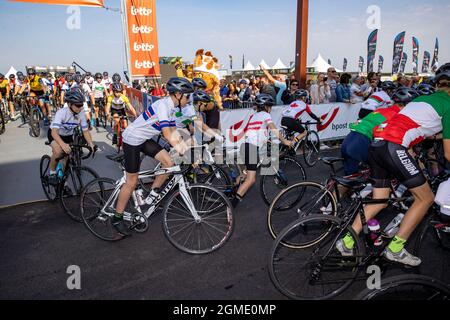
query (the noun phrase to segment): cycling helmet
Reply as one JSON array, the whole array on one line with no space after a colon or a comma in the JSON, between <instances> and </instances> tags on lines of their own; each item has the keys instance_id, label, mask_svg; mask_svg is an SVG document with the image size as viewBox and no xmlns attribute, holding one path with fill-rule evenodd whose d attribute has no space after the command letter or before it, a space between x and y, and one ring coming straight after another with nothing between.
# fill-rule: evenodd
<instances>
[{"instance_id":1,"label":"cycling helmet","mask_svg":"<svg viewBox=\"0 0 450 320\"><path fill-rule=\"evenodd\" d=\"M308 99L309 95L308 91L303 89L298 89L300 90L296 90L293 94L293 98L297 100L297 99L304 98Z\"/></svg>"},{"instance_id":2,"label":"cycling helmet","mask_svg":"<svg viewBox=\"0 0 450 320\"><path fill-rule=\"evenodd\" d=\"M18 77L19 81L23 82L25 80L25 76L22 74L23 75L18 75Z\"/></svg>"},{"instance_id":3,"label":"cycling helmet","mask_svg":"<svg viewBox=\"0 0 450 320\"><path fill-rule=\"evenodd\" d=\"M392 96L392 100L396 103L402 103L406 105L419 96L419 93L415 90L411 88L399 88L394 92Z\"/></svg>"},{"instance_id":4,"label":"cycling helmet","mask_svg":"<svg viewBox=\"0 0 450 320\"><path fill-rule=\"evenodd\" d=\"M198 90L194 92L193 97L193 101L196 102L210 103L212 100L212 99L205 91L201 90Z\"/></svg>"},{"instance_id":5,"label":"cycling helmet","mask_svg":"<svg viewBox=\"0 0 450 320\"><path fill-rule=\"evenodd\" d=\"M96 80L97 79L102 78L103 80L103 77L101 73L97 72L95 75Z\"/></svg>"},{"instance_id":6,"label":"cycling helmet","mask_svg":"<svg viewBox=\"0 0 450 320\"><path fill-rule=\"evenodd\" d=\"M23 72L19 71L15 74L17 74L17 77L22 76L23 76Z\"/></svg>"},{"instance_id":7,"label":"cycling helmet","mask_svg":"<svg viewBox=\"0 0 450 320\"><path fill-rule=\"evenodd\" d=\"M436 89L432 86L431 85L422 83L416 89L419 95L430 95L436 92Z\"/></svg>"},{"instance_id":8,"label":"cycling helmet","mask_svg":"<svg viewBox=\"0 0 450 320\"><path fill-rule=\"evenodd\" d=\"M92 75L92 73L90 72L86 72L85 77L91 77Z\"/></svg>"},{"instance_id":9,"label":"cycling helmet","mask_svg":"<svg viewBox=\"0 0 450 320\"><path fill-rule=\"evenodd\" d=\"M104 71L106 72L103 72L103 76L106 77L109 75L108 72Z\"/></svg>"},{"instance_id":10,"label":"cycling helmet","mask_svg":"<svg viewBox=\"0 0 450 320\"><path fill-rule=\"evenodd\" d=\"M82 76L83 75L77 74L73 77L75 82L79 84L84 80L84 77Z\"/></svg>"},{"instance_id":11,"label":"cycling helmet","mask_svg":"<svg viewBox=\"0 0 450 320\"><path fill-rule=\"evenodd\" d=\"M194 88L190 81L185 78L175 77L173 77L168 81L167 86L167 91L171 94L181 93L186 94L192 93L194 92Z\"/></svg>"},{"instance_id":12,"label":"cycling helmet","mask_svg":"<svg viewBox=\"0 0 450 320\"><path fill-rule=\"evenodd\" d=\"M435 76L434 80L437 85L440 81L445 80L450 81L450 63L446 63L437 70Z\"/></svg>"},{"instance_id":13,"label":"cycling helmet","mask_svg":"<svg viewBox=\"0 0 450 320\"><path fill-rule=\"evenodd\" d=\"M381 87L383 91L390 90L395 90L397 88L395 84L393 83L395 82L389 81L384 81L383 83L382 81Z\"/></svg>"},{"instance_id":14,"label":"cycling helmet","mask_svg":"<svg viewBox=\"0 0 450 320\"><path fill-rule=\"evenodd\" d=\"M30 75L36 75L36 71L32 68L29 68L31 69L28 69L28 75L32 76Z\"/></svg>"},{"instance_id":15,"label":"cycling helmet","mask_svg":"<svg viewBox=\"0 0 450 320\"><path fill-rule=\"evenodd\" d=\"M203 90L207 88L207 84L206 83L203 79L199 78L194 78L192 81L192 85L197 88L203 89Z\"/></svg>"},{"instance_id":16,"label":"cycling helmet","mask_svg":"<svg viewBox=\"0 0 450 320\"><path fill-rule=\"evenodd\" d=\"M71 89L66 93L64 98L66 103L71 104L83 104L85 101L85 97L81 89L77 87Z\"/></svg>"},{"instance_id":17,"label":"cycling helmet","mask_svg":"<svg viewBox=\"0 0 450 320\"><path fill-rule=\"evenodd\" d=\"M112 88L113 92L121 92L123 91L123 87L121 83L116 82L112 84Z\"/></svg>"},{"instance_id":18,"label":"cycling helmet","mask_svg":"<svg viewBox=\"0 0 450 320\"><path fill-rule=\"evenodd\" d=\"M115 73L112 77L113 82L120 82L121 80L121 76L117 73Z\"/></svg>"},{"instance_id":19,"label":"cycling helmet","mask_svg":"<svg viewBox=\"0 0 450 320\"><path fill-rule=\"evenodd\" d=\"M259 110L264 109L266 108L264 107L271 107L275 105L275 100L271 95L267 94L261 94L256 98L255 103Z\"/></svg>"},{"instance_id":20,"label":"cycling helmet","mask_svg":"<svg viewBox=\"0 0 450 320\"><path fill-rule=\"evenodd\" d=\"M67 82L75 81L74 80L74 76L71 74L69 73L64 76L64 77Z\"/></svg>"},{"instance_id":21,"label":"cycling helmet","mask_svg":"<svg viewBox=\"0 0 450 320\"><path fill-rule=\"evenodd\" d=\"M0 73L0 79L4 79L6 77L4 75Z\"/></svg>"},{"instance_id":22,"label":"cycling helmet","mask_svg":"<svg viewBox=\"0 0 450 320\"><path fill-rule=\"evenodd\" d=\"M15 74L11 74L10 76L9 74L9 79L14 79L15 78Z\"/></svg>"}]
</instances>

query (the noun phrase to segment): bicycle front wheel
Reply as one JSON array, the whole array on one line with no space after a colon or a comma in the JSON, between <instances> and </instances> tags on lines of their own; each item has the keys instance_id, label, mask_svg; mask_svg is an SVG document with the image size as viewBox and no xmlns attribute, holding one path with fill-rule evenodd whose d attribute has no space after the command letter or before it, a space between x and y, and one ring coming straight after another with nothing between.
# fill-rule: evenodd
<instances>
[{"instance_id":1,"label":"bicycle front wheel","mask_svg":"<svg viewBox=\"0 0 450 320\"><path fill-rule=\"evenodd\" d=\"M170 196L165 205L163 212L163 228L166 235L169 240L175 247L184 252L192 254L205 254L213 252L222 247L230 237L233 231L234 223L232 205L224 194L211 186L203 185L189 185L187 189L190 199L200 219L196 221L185 202L179 190L177 190Z\"/></svg>"},{"instance_id":2,"label":"bicycle front wheel","mask_svg":"<svg viewBox=\"0 0 450 320\"><path fill-rule=\"evenodd\" d=\"M69 217L73 220L79 222L83 221L81 216L80 205L80 196L85 186L90 182L98 178L99 178L98 174L93 170L87 167L73 167L68 173L64 186L61 186L60 195L60 199L61 205L64 210Z\"/></svg>"},{"instance_id":3,"label":"bicycle front wheel","mask_svg":"<svg viewBox=\"0 0 450 320\"><path fill-rule=\"evenodd\" d=\"M428 300L441 301L450 301L450 287L444 283L436 279L427 276L410 274L412 275L400 275L391 277L386 279L382 279L381 284L381 288L372 290L368 289L363 290L354 300L411 300L424 301Z\"/></svg>"},{"instance_id":4,"label":"bicycle front wheel","mask_svg":"<svg viewBox=\"0 0 450 320\"><path fill-rule=\"evenodd\" d=\"M44 193L49 201L55 201L59 194L58 187L58 186L51 185L48 178L50 173L50 164L51 160L50 156L46 155L45 155L41 158L40 165L40 175L41 183Z\"/></svg>"},{"instance_id":5,"label":"bicycle front wheel","mask_svg":"<svg viewBox=\"0 0 450 320\"><path fill-rule=\"evenodd\" d=\"M267 220L269 231L274 239L278 236L285 227L300 218L315 214L321 214L333 216L337 215L337 203L332 193L324 186L318 183L312 182L301 182L290 187L282 191L274 200L270 206L268 212Z\"/></svg>"},{"instance_id":6,"label":"bicycle front wheel","mask_svg":"<svg viewBox=\"0 0 450 320\"><path fill-rule=\"evenodd\" d=\"M291 299L306 300L320 300L332 298L340 294L351 285L357 276L363 255L364 248L361 242L351 227L342 228L342 220L335 217L321 215L307 217L296 221L284 229L273 245L269 258L269 272L272 282L279 291ZM335 247L337 240L344 236L348 231L355 240L353 256L343 257ZM300 249L287 246L284 243L303 243L310 242L317 237L317 234L324 235L324 230L328 230L318 243L316 240L314 245Z\"/></svg>"},{"instance_id":7,"label":"bicycle front wheel","mask_svg":"<svg viewBox=\"0 0 450 320\"><path fill-rule=\"evenodd\" d=\"M30 121L29 123L31 128L31 132L33 136L37 138L38 137L40 136L40 115L38 110L37 109L33 109L31 112L30 117Z\"/></svg>"},{"instance_id":8,"label":"bicycle front wheel","mask_svg":"<svg viewBox=\"0 0 450 320\"><path fill-rule=\"evenodd\" d=\"M318 133L315 131L309 131L303 145L303 152L305 163L310 167L314 167L317 163L319 159L320 147L320 139Z\"/></svg>"},{"instance_id":9,"label":"bicycle front wheel","mask_svg":"<svg viewBox=\"0 0 450 320\"><path fill-rule=\"evenodd\" d=\"M302 165L295 158L291 157L285 157L280 159L278 171L273 173L273 175L262 175L260 183L260 192L263 199L267 206L271 206L270 205L278 194L290 186L294 185L298 183L306 180L306 173Z\"/></svg>"},{"instance_id":10,"label":"bicycle front wheel","mask_svg":"<svg viewBox=\"0 0 450 320\"><path fill-rule=\"evenodd\" d=\"M6 129L5 118L5 114L4 116L3 109L2 111L0 107L0 135L4 133Z\"/></svg>"}]
</instances>

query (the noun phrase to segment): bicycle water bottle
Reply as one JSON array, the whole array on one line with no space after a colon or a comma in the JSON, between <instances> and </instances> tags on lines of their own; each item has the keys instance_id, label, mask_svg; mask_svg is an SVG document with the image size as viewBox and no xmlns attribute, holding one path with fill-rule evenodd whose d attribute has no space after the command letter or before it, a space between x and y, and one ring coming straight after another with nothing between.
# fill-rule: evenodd
<instances>
[{"instance_id":1,"label":"bicycle water bottle","mask_svg":"<svg viewBox=\"0 0 450 320\"><path fill-rule=\"evenodd\" d=\"M370 237L373 242L374 246L381 246L383 242L382 238L381 237L381 228L379 223L376 219L372 219L367 222L370 232Z\"/></svg>"},{"instance_id":2,"label":"bicycle water bottle","mask_svg":"<svg viewBox=\"0 0 450 320\"><path fill-rule=\"evenodd\" d=\"M402 213L400 213L392 220L384 230L384 232L389 238L393 238L397 233L399 229L399 227L405 215Z\"/></svg>"},{"instance_id":3,"label":"bicycle water bottle","mask_svg":"<svg viewBox=\"0 0 450 320\"><path fill-rule=\"evenodd\" d=\"M62 179L64 176L64 174L62 166L60 162L59 162L56 169L57 175L58 178Z\"/></svg>"}]
</instances>

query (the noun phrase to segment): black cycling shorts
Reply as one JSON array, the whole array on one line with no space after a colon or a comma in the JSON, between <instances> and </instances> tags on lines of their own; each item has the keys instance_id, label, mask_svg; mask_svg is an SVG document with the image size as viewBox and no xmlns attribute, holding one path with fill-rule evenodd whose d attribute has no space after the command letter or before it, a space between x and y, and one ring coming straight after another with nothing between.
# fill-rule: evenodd
<instances>
[{"instance_id":1,"label":"black cycling shorts","mask_svg":"<svg viewBox=\"0 0 450 320\"><path fill-rule=\"evenodd\" d=\"M116 114L120 117L122 116L126 117L127 116L126 113L125 109L117 109L111 108L110 113L112 115Z\"/></svg>"},{"instance_id":2,"label":"black cycling shorts","mask_svg":"<svg viewBox=\"0 0 450 320\"><path fill-rule=\"evenodd\" d=\"M424 185L427 181L415 159L409 154L407 148L397 144L385 141L374 141L370 147L368 160L372 173L372 178L375 182L375 188L389 188L391 179L396 178L401 183L409 189L413 189Z\"/></svg>"},{"instance_id":3,"label":"black cycling shorts","mask_svg":"<svg viewBox=\"0 0 450 320\"><path fill-rule=\"evenodd\" d=\"M69 144L74 142L73 137L73 135L68 136L64 136L60 135L61 139L66 143ZM52 133L52 129L49 128L47 134L48 141L50 144L54 141L55 141L52 136L51 131Z\"/></svg>"},{"instance_id":4,"label":"black cycling shorts","mask_svg":"<svg viewBox=\"0 0 450 320\"><path fill-rule=\"evenodd\" d=\"M259 148L256 146L252 144L248 143L243 143L240 148L240 155L242 159L244 159L245 166L248 171L257 171L258 165L260 160L259 153Z\"/></svg>"},{"instance_id":5,"label":"black cycling shorts","mask_svg":"<svg viewBox=\"0 0 450 320\"><path fill-rule=\"evenodd\" d=\"M301 125L300 121L292 118L287 117L283 117L281 121L281 125L285 127L286 127L289 132L289 133L296 132L300 133L301 134L305 132L305 128Z\"/></svg>"},{"instance_id":6,"label":"black cycling shorts","mask_svg":"<svg viewBox=\"0 0 450 320\"><path fill-rule=\"evenodd\" d=\"M140 168L140 154L141 152L150 157L155 158L157 154L161 152L163 148L153 140L147 140L146 142L138 146L133 146L123 143L124 157L125 155L124 163L126 172L133 174L139 172Z\"/></svg>"},{"instance_id":7,"label":"black cycling shorts","mask_svg":"<svg viewBox=\"0 0 450 320\"><path fill-rule=\"evenodd\" d=\"M37 97L42 98L44 98L42 97L46 94L45 93L43 90L39 91L35 91L31 90L30 93L32 93L36 95Z\"/></svg>"}]
</instances>

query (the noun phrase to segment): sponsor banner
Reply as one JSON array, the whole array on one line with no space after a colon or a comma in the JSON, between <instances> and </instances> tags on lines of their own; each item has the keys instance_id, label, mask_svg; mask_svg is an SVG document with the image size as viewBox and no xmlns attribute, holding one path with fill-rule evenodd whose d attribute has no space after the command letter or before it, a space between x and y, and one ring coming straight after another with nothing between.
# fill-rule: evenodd
<instances>
[{"instance_id":1,"label":"sponsor banner","mask_svg":"<svg viewBox=\"0 0 450 320\"><path fill-rule=\"evenodd\" d=\"M314 126L310 127L317 131L321 140L332 140L344 138L348 135L350 131L349 126L358 120L358 114L362 104L356 104L334 103L336 104L310 105L311 111L322 119L322 125L319 129ZM239 110L231 110L221 112L221 125L222 133L226 138L228 145L242 143L244 139L250 117L256 112L252 109L243 109ZM278 128L281 126L282 112L287 106L281 106L277 107L273 107L271 115L273 120ZM306 112L301 118L302 122L310 121L315 122Z\"/></svg>"},{"instance_id":2,"label":"sponsor banner","mask_svg":"<svg viewBox=\"0 0 450 320\"><path fill-rule=\"evenodd\" d=\"M416 74L418 73L419 65L419 40L415 37L412 38L413 48L413 55L412 60L413 66L413 73Z\"/></svg>"},{"instance_id":3,"label":"sponsor banner","mask_svg":"<svg viewBox=\"0 0 450 320\"><path fill-rule=\"evenodd\" d=\"M399 71L400 73L404 73L406 65L408 58L408 57L407 53L403 52L402 58Z\"/></svg>"},{"instance_id":4,"label":"sponsor banner","mask_svg":"<svg viewBox=\"0 0 450 320\"><path fill-rule=\"evenodd\" d=\"M130 102L134 108L135 108L138 115L142 114L143 113L145 109L144 104L144 95L141 91L134 88L128 87L127 86L126 91L127 97L129 98Z\"/></svg>"},{"instance_id":5,"label":"sponsor banner","mask_svg":"<svg viewBox=\"0 0 450 320\"><path fill-rule=\"evenodd\" d=\"M439 66L439 61L438 57L439 53L439 42L437 37L436 40L434 52L432 63L431 65L433 73L434 72L436 72Z\"/></svg>"},{"instance_id":6,"label":"sponsor banner","mask_svg":"<svg viewBox=\"0 0 450 320\"><path fill-rule=\"evenodd\" d=\"M33 3L46 4L61 5L65 5L69 6L73 5L82 6L87 6L104 7L104 1L102 0L10 0L8 1L17 2L24 2Z\"/></svg>"},{"instance_id":7,"label":"sponsor banner","mask_svg":"<svg viewBox=\"0 0 450 320\"><path fill-rule=\"evenodd\" d=\"M368 40L368 48L367 67L367 72L373 72L373 62L375 58L376 49L377 45L378 32L378 28L369 35Z\"/></svg>"},{"instance_id":8,"label":"sponsor banner","mask_svg":"<svg viewBox=\"0 0 450 320\"><path fill-rule=\"evenodd\" d=\"M392 70L392 74L394 74L398 73L400 66L404 46L405 36L406 32L404 31L397 35L394 41L394 50L393 59Z\"/></svg>"},{"instance_id":9,"label":"sponsor banner","mask_svg":"<svg viewBox=\"0 0 450 320\"><path fill-rule=\"evenodd\" d=\"M343 67L343 72L346 72L347 68L348 62L347 58L344 58Z\"/></svg>"},{"instance_id":10,"label":"sponsor banner","mask_svg":"<svg viewBox=\"0 0 450 320\"><path fill-rule=\"evenodd\" d=\"M156 7L155 0L125 0L126 20L126 24L128 39L128 47L130 62L130 69L132 78L140 78L160 75L160 69L158 47L157 27L156 22Z\"/></svg>"},{"instance_id":11,"label":"sponsor banner","mask_svg":"<svg viewBox=\"0 0 450 320\"><path fill-rule=\"evenodd\" d=\"M379 73L381 73L383 69L384 61L384 57L380 55L379 57L378 72Z\"/></svg>"},{"instance_id":12,"label":"sponsor banner","mask_svg":"<svg viewBox=\"0 0 450 320\"><path fill-rule=\"evenodd\" d=\"M427 73L429 72L429 68L431 57L431 56L430 52L426 51L424 53L424 58L422 68L422 73Z\"/></svg>"}]
</instances>

